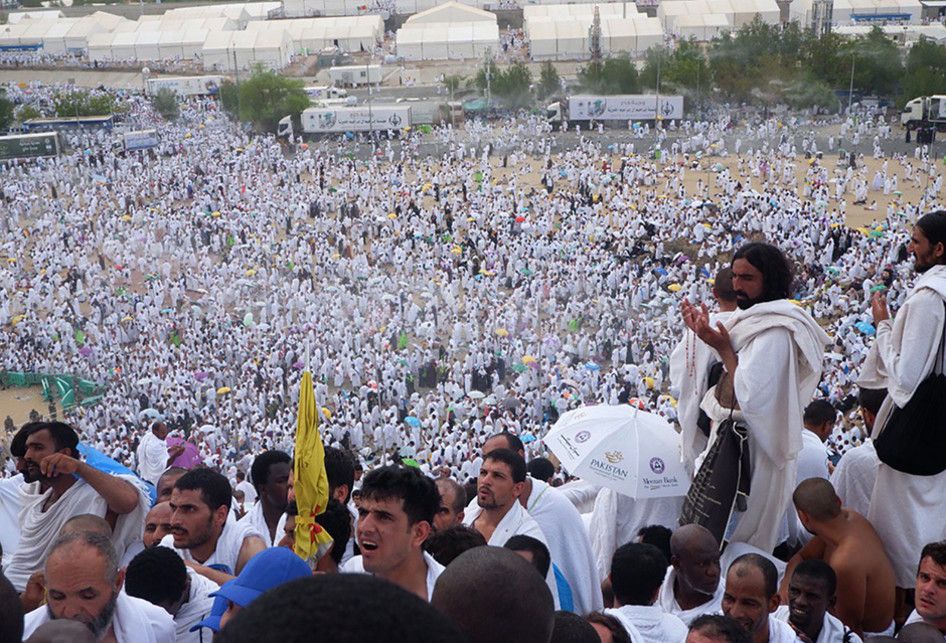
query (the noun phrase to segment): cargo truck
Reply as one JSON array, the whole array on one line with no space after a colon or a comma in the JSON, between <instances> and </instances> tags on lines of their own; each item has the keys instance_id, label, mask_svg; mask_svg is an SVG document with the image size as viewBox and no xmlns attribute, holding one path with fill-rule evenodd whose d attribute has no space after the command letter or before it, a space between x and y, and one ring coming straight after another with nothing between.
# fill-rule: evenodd
<instances>
[{"instance_id":1,"label":"cargo truck","mask_svg":"<svg viewBox=\"0 0 946 643\"><path fill-rule=\"evenodd\" d=\"M183 77L160 77L147 79L146 92L150 97L162 89L169 89L176 94L183 97L196 96L217 95L223 79L221 76L187 76Z\"/></svg>"},{"instance_id":2,"label":"cargo truck","mask_svg":"<svg viewBox=\"0 0 946 643\"><path fill-rule=\"evenodd\" d=\"M901 124L909 131L934 127L941 132L946 131L946 95L934 95L915 98L907 102L901 114Z\"/></svg>"},{"instance_id":3,"label":"cargo truck","mask_svg":"<svg viewBox=\"0 0 946 643\"><path fill-rule=\"evenodd\" d=\"M301 114L301 131L305 134L313 135L352 132L361 132L399 130L412 125L410 105L377 105L313 107L304 110ZM288 115L278 123L277 135L291 134L293 130L291 119Z\"/></svg>"},{"instance_id":4,"label":"cargo truck","mask_svg":"<svg viewBox=\"0 0 946 643\"><path fill-rule=\"evenodd\" d=\"M604 122L613 121L623 122L632 121L653 121L659 118L663 120L675 120L683 118L683 97L678 95L578 95L550 104L547 108L547 116L550 122L557 123L564 121L572 123L586 123L592 121Z\"/></svg>"}]
</instances>

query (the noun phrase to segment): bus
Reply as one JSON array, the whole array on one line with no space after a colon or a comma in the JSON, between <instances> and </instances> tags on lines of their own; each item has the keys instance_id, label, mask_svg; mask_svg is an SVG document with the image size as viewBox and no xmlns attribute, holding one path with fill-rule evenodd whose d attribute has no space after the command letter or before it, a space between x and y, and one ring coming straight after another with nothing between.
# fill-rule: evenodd
<instances>
[{"instance_id":1,"label":"bus","mask_svg":"<svg viewBox=\"0 0 946 643\"><path fill-rule=\"evenodd\" d=\"M110 115L96 116L61 117L29 119L22 124L22 129L28 133L37 132L44 132L67 129L100 129L111 130L114 124L114 117Z\"/></svg>"},{"instance_id":2,"label":"bus","mask_svg":"<svg viewBox=\"0 0 946 643\"><path fill-rule=\"evenodd\" d=\"M34 133L0 136L0 161L19 159L27 159L58 156L61 151L59 136L57 132L46 132L42 133Z\"/></svg>"}]
</instances>

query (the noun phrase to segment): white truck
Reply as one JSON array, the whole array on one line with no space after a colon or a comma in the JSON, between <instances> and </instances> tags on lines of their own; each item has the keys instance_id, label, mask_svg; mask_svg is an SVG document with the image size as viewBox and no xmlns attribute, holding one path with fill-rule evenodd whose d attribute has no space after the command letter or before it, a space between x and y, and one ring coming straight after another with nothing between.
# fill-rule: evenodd
<instances>
[{"instance_id":1,"label":"white truck","mask_svg":"<svg viewBox=\"0 0 946 643\"><path fill-rule=\"evenodd\" d=\"M221 84L223 80L223 76L186 76L182 77L160 77L147 79L146 92L150 97L162 89L169 89L176 94L183 97L211 95L217 95Z\"/></svg>"},{"instance_id":2,"label":"white truck","mask_svg":"<svg viewBox=\"0 0 946 643\"><path fill-rule=\"evenodd\" d=\"M392 105L360 105L362 106L312 107L304 110L301 114L301 126L303 134L329 134L349 132L358 132L400 130L412 124L410 106ZM284 135L292 131L290 117L286 117L279 122L277 135Z\"/></svg>"},{"instance_id":3,"label":"white truck","mask_svg":"<svg viewBox=\"0 0 946 643\"><path fill-rule=\"evenodd\" d=\"M161 141L156 129L147 129L124 132L122 140L123 147L126 152L147 149L158 146Z\"/></svg>"},{"instance_id":4,"label":"white truck","mask_svg":"<svg viewBox=\"0 0 946 643\"><path fill-rule=\"evenodd\" d=\"M908 130L914 130L927 127L934 127L941 132L946 131L946 95L933 95L914 98L907 102L901 114L901 124Z\"/></svg>"},{"instance_id":5,"label":"white truck","mask_svg":"<svg viewBox=\"0 0 946 643\"><path fill-rule=\"evenodd\" d=\"M342 85L355 87L360 85L375 84L382 82L384 75L384 70L382 66L377 64L369 64L366 65L333 66L328 71L329 76L333 83L337 85Z\"/></svg>"},{"instance_id":6,"label":"white truck","mask_svg":"<svg viewBox=\"0 0 946 643\"><path fill-rule=\"evenodd\" d=\"M547 116L550 122L557 123L564 121L573 122L606 121L653 121L659 117L664 120L675 120L683 118L683 97L678 95L578 95L550 104L547 108Z\"/></svg>"},{"instance_id":7,"label":"white truck","mask_svg":"<svg viewBox=\"0 0 946 643\"><path fill-rule=\"evenodd\" d=\"M348 92L344 89L326 85L318 85L314 86L308 86L304 87L304 91L309 98L314 101L329 99L343 99L348 97Z\"/></svg>"}]
</instances>

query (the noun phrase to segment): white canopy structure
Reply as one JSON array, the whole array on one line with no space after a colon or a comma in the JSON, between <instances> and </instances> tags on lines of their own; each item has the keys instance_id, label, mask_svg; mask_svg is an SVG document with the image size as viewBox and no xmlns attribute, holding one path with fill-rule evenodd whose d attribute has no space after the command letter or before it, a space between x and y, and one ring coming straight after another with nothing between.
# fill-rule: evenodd
<instances>
[{"instance_id":1,"label":"white canopy structure","mask_svg":"<svg viewBox=\"0 0 946 643\"><path fill-rule=\"evenodd\" d=\"M438 0L395 0L395 13L400 14L414 14L422 12L435 7L442 2ZM468 6L482 8L487 4L486 0L459 0L459 3Z\"/></svg>"},{"instance_id":2,"label":"white canopy structure","mask_svg":"<svg viewBox=\"0 0 946 643\"><path fill-rule=\"evenodd\" d=\"M479 58L484 55L487 48L497 50L499 46L499 31L495 14L456 2L448 2L410 17L396 34L397 56L405 60L435 60Z\"/></svg>"},{"instance_id":3,"label":"white canopy structure","mask_svg":"<svg viewBox=\"0 0 946 643\"><path fill-rule=\"evenodd\" d=\"M674 21L673 33L682 39L694 39L698 41L708 41L721 35L722 31L730 31L734 28L726 14L705 13L707 14L691 14L679 16Z\"/></svg>"},{"instance_id":4,"label":"white canopy structure","mask_svg":"<svg viewBox=\"0 0 946 643\"><path fill-rule=\"evenodd\" d=\"M48 10L33 10L9 13L7 19L8 25L14 25L19 23L24 20L52 21L63 17L62 12L56 9Z\"/></svg>"},{"instance_id":5,"label":"white canopy structure","mask_svg":"<svg viewBox=\"0 0 946 643\"><path fill-rule=\"evenodd\" d=\"M920 25L922 21L922 5L919 0L834 0L832 11L832 23L837 26L857 24L869 24L873 22L889 25L893 23L913 25ZM789 6L790 20L797 21L802 25L810 25L812 18L813 0L793 0Z\"/></svg>"},{"instance_id":6,"label":"white canopy structure","mask_svg":"<svg viewBox=\"0 0 946 643\"><path fill-rule=\"evenodd\" d=\"M336 46L343 51L349 52L370 51L383 39L384 27L382 17L375 15L327 18L306 18L249 23L246 30L256 32L276 30L287 33L290 43L290 50L294 53L317 51L325 47Z\"/></svg>"},{"instance_id":7,"label":"white canopy structure","mask_svg":"<svg viewBox=\"0 0 946 643\"><path fill-rule=\"evenodd\" d=\"M532 60L558 60L587 58L590 54L588 34L593 21L595 4L568 5L532 5L524 8L524 32L530 43L530 52ZM637 12L634 4L612 3L598 6L602 32L602 48L605 53L625 53L636 55L663 42L664 31L659 20Z\"/></svg>"}]
</instances>

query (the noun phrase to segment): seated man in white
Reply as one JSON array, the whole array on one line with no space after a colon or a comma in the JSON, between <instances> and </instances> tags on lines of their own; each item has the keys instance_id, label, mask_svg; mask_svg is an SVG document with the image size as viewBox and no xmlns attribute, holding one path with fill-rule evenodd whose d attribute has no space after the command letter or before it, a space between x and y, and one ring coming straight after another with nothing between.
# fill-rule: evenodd
<instances>
[{"instance_id":1,"label":"seated man in white","mask_svg":"<svg viewBox=\"0 0 946 643\"><path fill-rule=\"evenodd\" d=\"M172 513L171 520L172 533L160 541L162 546L174 548L188 566L219 585L227 582L237 575L251 558L266 548L263 538L249 522L235 521L230 512L232 489L226 477L210 469L202 468L187 472L175 482L170 501Z\"/></svg>"},{"instance_id":2,"label":"seated man in white","mask_svg":"<svg viewBox=\"0 0 946 643\"><path fill-rule=\"evenodd\" d=\"M415 468L392 465L373 470L364 476L359 503L359 519L356 532L361 555L354 557L340 567L340 572L368 572L395 584L429 602L438 577L444 568L422 548L431 532L434 517L440 506L440 496L435 483Z\"/></svg>"},{"instance_id":3,"label":"seated man in white","mask_svg":"<svg viewBox=\"0 0 946 643\"><path fill-rule=\"evenodd\" d=\"M684 643L689 629L678 617L667 613L655 603L667 569L666 557L655 546L641 543L628 543L618 548L613 555L609 577L614 597L614 608L606 609L605 613L616 617L623 625L632 641L643 643Z\"/></svg>"},{"instance_id":4,"label":"seated man in white","mask_svg":"<svg viewBox=\"0 0 946 643\"><path fill-rule=\"evenodd\" d=\"M775 618L774 614L780 603L778 592L778 572L774 564L765 557L758 554L750 553L736 558L728 570L722 604L723 614L739 622L752 639L753 643L795 643L800 640L790 625Z\"/></svg>"},{"instance_id":5,"label":"seated man in white","mask_svg":"<svg viewBox=\"0 0 946 643\"><path fill-rule=\"evenodd\" d=\"M109 538L97 533L77 531L64 534L52 543L45 565L45 576L47 603L26 615L24 621L24 637L28 638L40 625L51 620L65 619L83 622L98 640L120 643L175 643L175 629L173 620L166 611L140 599L131 597L121 591L125 574L118 568L118 558Z\"/></svg>"},{"instance_id":6,"label":"seated man in white","mask_svg":"<svg viewBox=\"0 0 946 643\"><path fill-rule=\"evenodd\" d=\"M787 623L799 634L800 638L816 643L861 643L861 638L844 625L840 620L828 612L835 604L837 597L837 576L831 566L819 559L810 559L802 562L795 568L789 582L788 591L789 603L778 608L775 613L776 618Z\"/></svg>"},{"instance_id":7,"label":"seated man in white","mask_svg":"<svg viewBox=\"0 0 946 643\"><path fill-rule=\"evenodd\" d=\"M691 524L679 527L673 532L670 540L671 556L671 565L668 569L658 597L658 603L664 611L679 618L688 626L698 615L720 612L723 590L721 579L719 546L711 532L700 525Z\"/></svg>"},{"instance_id":8,"label":"seated man in white","mask_svg":"<svg viewBox=\"0 0 946 643\"><path fill-rule=\"evenodd\" d=\"M191 628L199 623L210 613L215 599L209 595L220 588L217 584L188 568L181 559L172 549L158 546L146 549L132 559L125 571L125 592L130 596L142 599L165 610L174 619L176 643L200 643L200 631L190 632Z\"/></svg>"}]
</instances>

